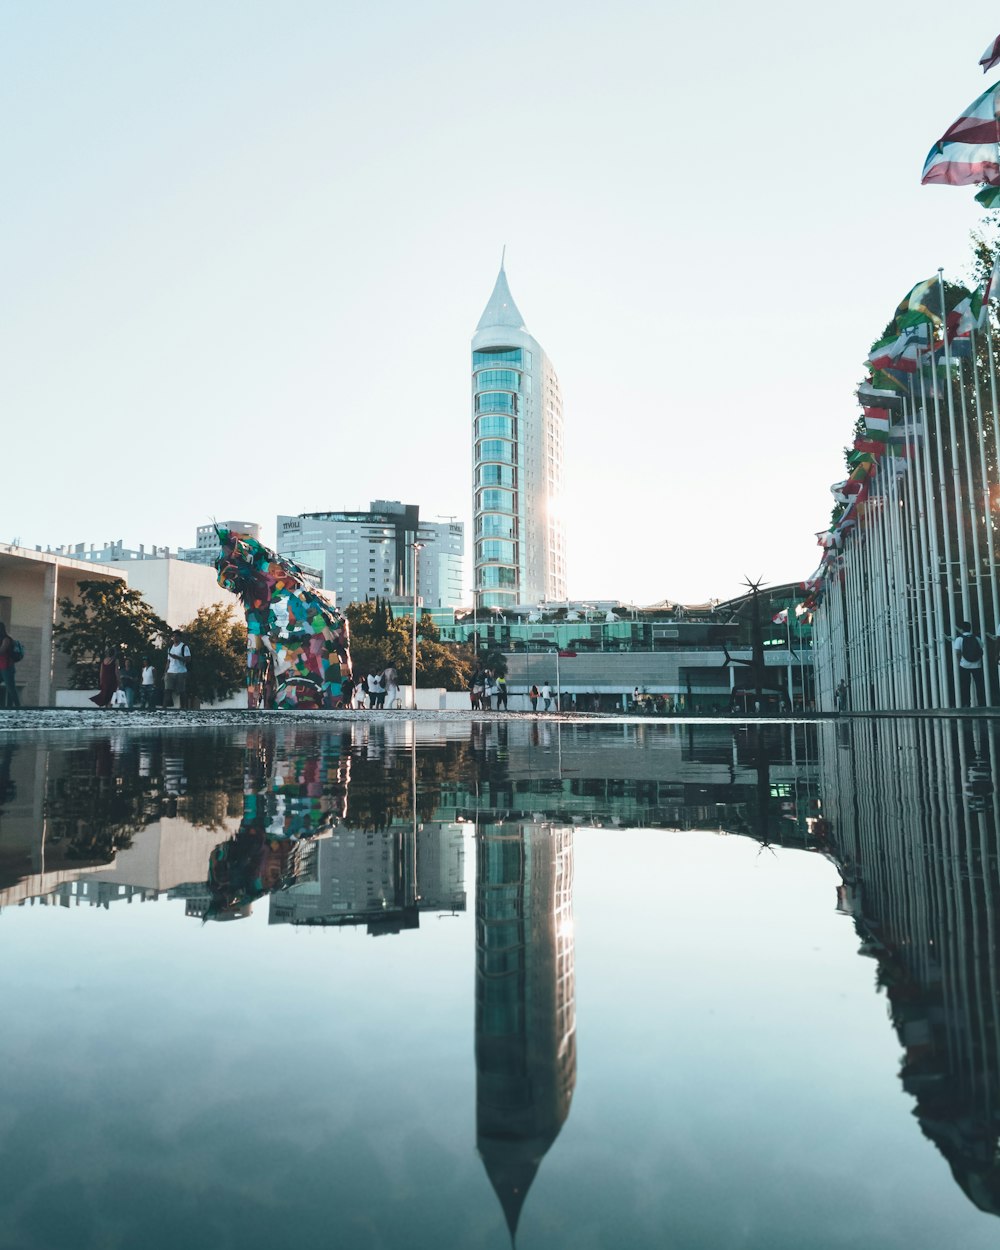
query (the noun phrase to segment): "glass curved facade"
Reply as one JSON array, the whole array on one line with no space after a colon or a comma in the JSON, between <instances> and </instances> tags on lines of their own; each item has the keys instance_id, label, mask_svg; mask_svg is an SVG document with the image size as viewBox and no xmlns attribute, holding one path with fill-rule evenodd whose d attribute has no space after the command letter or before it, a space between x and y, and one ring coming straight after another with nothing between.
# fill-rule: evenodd
<instances>
[{"instance_id":1,"label":"glass curved facade","mask_svg":"<svg viewBox=\"0 0 1000 1250\"><path fill-rule=\"evenodd\" d=\"M493 437L499 437L513 439L515 435L515 424L512 417L500 416L482 416L476 420L476 438Z\"/></svg>"},{"instance_id":2,"label":"glass curved facade","mask_svg":"<svg viewBox=\"0 0 1000 1250\"><path fill-rule=\"evenodd\" d=\"M478 465L476 471L476 477L477 485L488 486L500 486L513 488L516 484L516 474L514 469L511 465L487 463Z\"/></svg>"},{"instance_id":3,"label":"glass curved facade","mask_svg":"<svg viewBox=\"0 0 1000 1250\"><path fill-rule=\"evenodd\" d=\"M522 348L500 347L473 351L473 368L475 369L502 364L511 364L521 367L523 359ZM530 367L530 353L527 353Z\"/></svg>"},{"instance_id":4,"label":"glass curved facade","mask_svg":"<svg viewBox=\"0 0 1000 1250\"><path fill-rule=\"evenodd\" d=\"M514 463L514 447L512 442L495 439L481 441L478 445L476 454L477 462L490 461L497 461L507 463Z\"/></svg>"},{"instance_id":5,"label":"glass curved facade","mask_svg":"<svg viewBox=\"0 0 1000 1250\"><path fill-rule=\"evenodd\" d=\"M515 522L513 516L491 513L486 513L476 517L476 536L481 537L495 537L507 539L513 539L515 535Z\"/></svg>"},{"instance_id":6,"label":"glass curved facade","mask_svg":"<svg viewBox=\"0 0 1000 1250\"><path fill-rule=\"evenodd\" d=\"M478 542L476 555L478 560L484 562L495 562L513 564L515 559L515 544L511 541L490 539Z\"/></svg>"},{"instance_id":7,"label":"glass curved facade","mask_svg":"<svg viewBox=\"0 0 1000 1250\"><path fill-rule=\"evenodd\" d=\"M475 398L476 412L501 412L513 415L517 413L517 400L514 394L506 392L486 392L481 394L477 394Z\"/></svg>"},{"instance_id":8,"label":"glass curved facade","mask_svg":"<svg viewBox=\"0 0 1000 1250\"><path fill-rule=\"evenodd\" d=\"M477 509L481 510L514 512L514 493L508 490L492 489L483 489L478 492L477 503Z\"/></svg>"},{"instance_id":9,"label":"glass curved facade","mask_svg":"<svg viewBox=\"0 0 1000 1250\"><path fill-rule=\"evenodd\" d=\"M503 370L490 369L480 371L476 376L476 387L478 391L503 390L517 392L520 388L520 374L511 370Z\"/></svg>"}]
</instances>

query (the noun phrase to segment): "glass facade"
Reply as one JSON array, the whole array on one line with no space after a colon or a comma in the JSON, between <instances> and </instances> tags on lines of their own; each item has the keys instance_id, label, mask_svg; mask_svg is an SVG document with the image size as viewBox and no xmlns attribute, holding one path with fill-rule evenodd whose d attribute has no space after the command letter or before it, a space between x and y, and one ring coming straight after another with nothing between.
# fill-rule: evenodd
<instances>
[{"instance_id":1,"label":"glass facade","mask_svg":"<svg viewBox=\"0 0 1000 1250\"><path fill-rule=\"evenodd\" d=\"M513 542L493 539L479 541L477 549L477 559L486 562L498 562L512 564L515 558L515 546Z\"/></svg>"},{"instance_id":2,"label":"glass facade","mask_svg":"<svg viewBox=\"0 0 1000 1250\"><path fill-rule=\"evenodd\" d=\"M478 492L477 503L477 510L484 511L499 511L514 512L514 496L512 491L497 489L483 489Z\"/></svg>"},{"instance_id":3,"label":"glass facade","mask_svg":"<svg viewBox=\"0 0 1000 1250\"><path fill-rule=\"evenodd\" d=\"M514 394L506 392L488 392L476 395L475 404L477 412L502 412L514 415L517 411L517 402Z\"/></svg>"},{"instance_id":4,"label":"glass facade","mask_svg":"<svg viewBox=\"0 0 1000 1250\"><path fill-rule=\"evenodd\" d=\"M476 535L514 539L515 535L515 522L513 517L509 516L486 513L478 517L476 521Z\"/></svg>"},{"instance_id":5,"label":"glass facade","mask_svg":"<svg viewBox=\"0 0 1000 1250\"><path fill-rule=\"evenodd\" d=\"M498 347L473 351L473 368L477 369L488 366L493 366L501 364L511 364L521 367L522 363L522 348ZM530 351L528 355L530 369Z\"/></svg>"},{"instance_id":6,"label":"glass facade","mask_svg":"<svg viewBox=\"0 0 1000 1250\"><path fill-rule=\"evenodd\" d=\"M478 391L501 390L516 391L520 390L520 375L512 370L502 370L490 369L479 372L476 376L476 387Z\"/></svg>"},{"instance_id":7,"label":"glass facade","mask_svg":"<svg viewBox=\"0 0 1000 1250\"><path fill-rule=\"evenodd\" d=\"M491 298L478 324L472 343L471 398L474 501L474 549L476 600L483 607L565 599L565 572L562 526L557 505L562 487L562 406L557 379L549 361L526 329L501 267Z\"/></svg>"},{"instance_id":8,"label":"glass facade","mask_svg":"<svg viewBox=\"0 0 1000 1250\"><path fill-rule=\"evenodd\" d=\"M496 439L481 441L477 449L477 461L490 461L513 462L515 457L513 443Z\"/></svg>"},{"instance_id":9,"label":"glass facade","mask_svg":"<svg viewBox=\"0 0 1000 1250\"><path fill-rule=\"evenodd\" d=\"M514 438L515 424L513 418L502 416L484 416L478 418L476 422L476 434L477 438L492 437Z\"/></svg>"},{"instance_id":10,"label":"glass facade","mask_svg":"<svg viewBox=\"0 0 1000 1250\"><path fill-rule=\"evenodd\" d=\"M514 468L509 465L488 463L477 466L476 475L477 485L514 487L516 483L516 474Z\"/></svg>"}]
</instances>

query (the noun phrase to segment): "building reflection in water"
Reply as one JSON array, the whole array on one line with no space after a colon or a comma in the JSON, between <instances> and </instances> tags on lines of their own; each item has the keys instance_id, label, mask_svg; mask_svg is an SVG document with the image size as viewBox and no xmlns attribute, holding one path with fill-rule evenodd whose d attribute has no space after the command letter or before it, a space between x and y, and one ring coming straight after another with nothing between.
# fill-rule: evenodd
<instances>
[{"instance_id":1,"label":"building reflection in water","mask_svg":"<svg viewBox=\"0 0 1000 1250\"><path fill-rule=\"evenodd\" d=\"M525 1199L540 1165L568 1117L576 1076L576 1039L573 910L573 828L528 820L478 822L476 836L476 973L475 1044L477 1079L477 1147L513 1238Z\"/></svg>"},{"instance_id":2,"label":"building reflection in water","mask_svg":"<svg viewBox=\"0 0 1000 1250\"><path fill-rule=\"evenodd\" d=\"M994 797L1000 768L995 724L928 719L861 721L829 728L823 737L821 784L831 852L842 872L837 906L852 917L861 941L861 953L878 961L878 986L886 992L891 1020L903 1047L901 1083L916 1101L915 1114L923 1131L947 1159L957 1183L980 1210L1000 1215L1000 874Z\"/></svg>"}]
</instances>

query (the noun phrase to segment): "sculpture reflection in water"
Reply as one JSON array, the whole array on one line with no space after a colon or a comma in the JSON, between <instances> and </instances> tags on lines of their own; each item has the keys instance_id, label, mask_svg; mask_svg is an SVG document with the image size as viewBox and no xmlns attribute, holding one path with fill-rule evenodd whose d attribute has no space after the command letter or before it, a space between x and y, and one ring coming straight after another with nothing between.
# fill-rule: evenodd
<instances>
[{"instance_id":1,"label":"sculpture reflection in water","mask_svg":"<svg viewBox=\"0 0 1000 1250\"><path fill-rule=\"evenodd\" d=\"M258 734L248 742L244 789L244 816L235 835L211 852L206 893L192 890L187 900L188 913L220 921L248 916L256 900L269 895L268 923L314 926L365 925L372 936L418 928L421 911L464 911L464 839L460 824L423 819L435 795L418 802L416 787L418 759L404 741L407 727L400 725L317 735L305 728ZM421 771L438 777L449 768L429 755L420 759ZM459 751L449 752L455 766L462 761Z\"/></svg>"},{"instance_id":2,"label":"sculpture reflection in water","mask_svg":"<svg viewBox=\"0 0 1000 1250\"><path fill-rule=\"evenodd\" d=\"M315 853L314 840L330 833L346 816L351 757L339 735L301 738L292 733L280 737L254 732L247 742L244 782L244 815L234 837L216 847L210 859L207 882L210 900L203 913L206 919L236 919L248 914L255 899L290 887L307 875Z\"/></svg>"},{"instance_id":3,"label":"sculpture reflection in water","mask_svg":"<svg viewBox=\"0 0 1000 1250\"><path fill-rule=\"evenodd\" d=\"M915 1113L923 1131L947 1159L957 1183L980 1210L1000 1215L1000 871L994 798L1000 766L995 724L889 719L828 728L821 757L824 814L831 827L831 849L841 870L838 908L853 917L864 954L878 961L878 985L886 992L891 1020L904 1050L900 1080L916 1102Z\"/></svg>"}]
</instances>

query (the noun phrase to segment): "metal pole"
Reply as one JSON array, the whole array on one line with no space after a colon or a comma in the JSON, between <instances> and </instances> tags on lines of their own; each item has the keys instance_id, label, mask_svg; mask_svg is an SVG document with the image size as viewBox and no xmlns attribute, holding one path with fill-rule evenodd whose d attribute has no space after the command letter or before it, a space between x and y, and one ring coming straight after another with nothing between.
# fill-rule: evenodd
<instances>
[{"instance_id":1,"label":"metal pole","mask_svg":"<svg viewBox=\"0 0 1000 1250\"><path fill-rule=\"evenodd\" d=\"M411 662L411 709L416 711L417 627L418 575L418 553L423 547L424 543L414 542L412 546L413 556L413 608Z\"/></svg>"}]
</instances>

